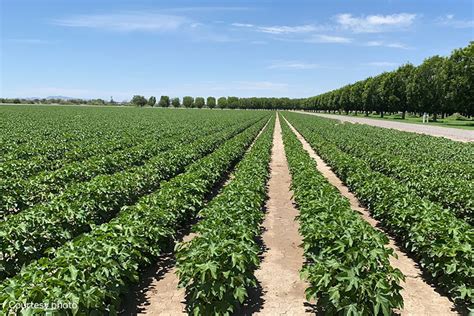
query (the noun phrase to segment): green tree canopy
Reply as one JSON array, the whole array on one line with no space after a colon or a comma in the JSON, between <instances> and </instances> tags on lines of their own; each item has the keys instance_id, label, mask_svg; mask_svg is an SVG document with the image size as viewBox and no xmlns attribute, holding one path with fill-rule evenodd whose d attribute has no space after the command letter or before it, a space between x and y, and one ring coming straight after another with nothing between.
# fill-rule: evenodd
<instances>
[{"instance_id":1,"label":"green tree canopy","mask_svg":"<svg viewBox=\"0 0 474 316\"><path fill-rule=\"evenodd\" d=\"M147 104L152 107L155 106L156 102L156 97L152 96L151 96L148 100Z\"/></svg>"},{"instance_id":2,"label":"green tree canopy","mask_svg":"<svg viewBox=\"0 0 474 316\"><path fill-rule=\"evenodd\" d=\"M195 100L195 106L198 108L203 108L205 104L205 99L202 97L196 97Z\"/></svg>"},{"instance_id":3,"label":"green tree canopy","mask_svg":"<svg viewBox=\"0 0 474 316\"><path fill-rule=\"evenodd\" d=\"M147 101L145 97L140 95L134 95L131 101L132 104L136 106L142 107L146 105L147 103Z\"/></svg>"},{"instance_id":4,"label":"green tree canopy","mask_svg":"<svg viewBox=\"0 0 474 316\"><path fill-rule=\"evenodd\" d=\"M216 101L215 97L207 97L207 107L211 109L215 108L216 106Z\"/></svg>"},{"instance_id":5,"label":"green tree canopy","mask_svg":"<svg viewBox=\"0 0 474 316\"><path fill-rule=\"evenodd\" d=\"M169 107L170 105L170 100L169 96L162 96L160 97L159 106L162 107Z\"/></svg>"},{"instance_id":6,"label":"green tree canopy","mask_svg":"<svg viewBox=\"0 0 474 316\"><path fill-rule=\"evenodd\" d=\"M195 107L194 106L194 98L190 96L187 96L183 97L183 106L187 108Z\"/></svg>"},{"instance_id":7,"label":"green tree canopy","mask_svg":"<svg viewBox=\"0 0 474 316\"><path fill-rule=\"evenodd\" d=\"M225 97L220 97L218 100L217 106L222 109L227 108L227 98Z\"/></svg>"},{"instance_id":8,"label":"green tree canopy","mask_svg":"<svg viewBox=\"0 0 474 316\"><path fill-rule=\"evenodd\" d=\"M180 99L177 97L176 97L172 99L171 102L172 106L178 108L176 107L180 107Z\"/></svg>"}]
</instances>

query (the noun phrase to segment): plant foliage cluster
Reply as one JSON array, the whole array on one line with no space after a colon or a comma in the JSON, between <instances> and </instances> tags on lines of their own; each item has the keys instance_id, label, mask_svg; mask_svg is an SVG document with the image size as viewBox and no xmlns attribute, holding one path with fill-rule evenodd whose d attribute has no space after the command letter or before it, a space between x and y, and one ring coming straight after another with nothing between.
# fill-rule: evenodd
<instances>
[{"instance_id":1,"label":"plant foliage cluster","mask_svg":"<svg viewBox=\"0 0 474 316\"><path fill-rule=\"evenodd\" d=\"M462 143L441 138L381 128L358 124L341 124L333 120L315 118L314 130L327 141L335 145L343 151L368 163L371 168L401 182L422 198L426 198L453 212L456 216L465 220L471 224L474 224L474 145L469 143Z\"/></svg>"},{"instance_id":2,"label":"plant foliage cluster","mask_svg":"<svg viewBox=\"0 0 474 316\"><path fill-rule=\"evenodd\" d=\"M295 113L284 114L293 126L298 130L318 153L369 209L373 217L379 220L383 227L391 234L399 240L405 249L414 255L421 267L431 279L447 292L459 305L474 309L474 231L471 225L455 216L452 211L444 209L438 204L421 197L404 183L372 169L367 161L344 152L332 143L326 140L321 136L317 126L320 119ZM379 137L376 133L372 137Z\"/></svg>"},{"instance_id":3,"label":"plant foliage cluster","mask_svg":"<svg viewBox=\"0 0 474 316\"><path fill-rule=\"evenodd\" d=\"M286 122L283 126L283 138L292 180L292 187L299 212L300 233L303 237L304 252L306 260L301 276L311 284L306 291L307 300L315 299L320 311L332 315L338 314L351 315L392 315L392 310L403 307L400 282L405 279L401 271L392 267L389 260L394 254L392 249L387 248L388 238L381 232L373 228L358 214L350 208L349 201L340 195L339 191L327 181L325 177L317 171L315 159L311 158Z\"/></svg>"},{"instance_id":4,"label":"plant foliage cluster","mask_svg":"<svg viewBox=\"0 0 474 316\"><path fill-rule=\"evenodd\" d=\"M128 143L128 147L108 154L108 150L104 150L101 154L93 156L85 160L68 163L62 167L53 171L44 171L32 177L15 179L8 177L2 179L2 195L0 199L0 217L23 210L41 202L46 202L56 195L79 182L89 181L97 176L111 174L136 166L140 166L144 164L150 159L159 154L179 147L184 143L194 141L208 133L218 132L221 127L212 122L205 123L203 122L200 129L196 130L192 124L183 124L179 129L175 126L165 125L168 130L161 130L156 133L151 133L136 145L132 142Z\"/></svg>"},{"instance_id":5,"label":"plant foliage cluster","mask_svg":"<svg viewBox=\"0 0 474 316\"><path fill-rule=\"evenodd\" d=\"M266 196L265 187L269 174L269 165L275 120L272 119L249 151L238 164L231 180L215 198L199 214L202 219L194 228L197 236L189 242L180 244L177 248L177 272L180 279L180 285L185 287L189 302L188 311L195 315L229 315L242 305L247 297L249 288L256 288L256 280L253 271L258 267L259 261L258 255L260 251L256 238L260 233L260 225L264 217L264 213L262 209Z\"/></svg>"},{"instance_id":6,"label":"plant foliage cluster","mask_svg":"<svg viewBox=\"0 0 474 316\"><path fill-rule=\"evenodd\" d=\"M206 198L227 172L243 155L267 120L261 118L258 122L226 141L211 153L188 166L185 172L161 184L160 189L143 197L135 204L125 207L109 222L96 226L92 226L92 230L71 241L67 242L53 251L49 257L44 257L26 266L16 275L0 284L0 303L6 315L14 304L49 302L75 303L76 308L59 311L65 315L93 315L106 314L115 315L119 310L121 295L126 293L130 284L138 281L140 269L171 248L176 239L179 228L192 219L204 204ZM32 307L22 311L25 313L47 315L47 310Z\"/></svg>"},{"instance_id":7,"label":"plant foliage cluster","mask_svg":"<svg viewBox=\"0 0 474 316\"><path fill-rule=\"evenodd\" d=\"M161 182L182 172L187 165L218 148L225 140L239 133L268 114L250 115L243 112L239 115L211 115L211 123L201 126L205 131L201 137L194 141L183 145L182 138L185 134L175 136L173 149L158 154L141 165L132 167L112 174L104 174L93 178L89 181L79 182L68 187L64 190L48 199L43 203L36 204L16 214L9 215L0 224L0 277L4 278L14 274L25 264L36 258L43 256L45 250L51 247L56 247L80 234L90 230L91 225L104 223L114 217L121 207L135 203L139 198L159 188Z\"/></svg>"}]
</instances>

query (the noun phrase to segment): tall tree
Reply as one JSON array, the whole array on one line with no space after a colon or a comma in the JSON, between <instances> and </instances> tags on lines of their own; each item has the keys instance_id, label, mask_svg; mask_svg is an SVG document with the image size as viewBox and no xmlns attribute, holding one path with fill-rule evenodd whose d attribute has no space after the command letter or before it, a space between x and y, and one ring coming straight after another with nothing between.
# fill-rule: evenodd
<instances>
[{"instance_id":1,"label":"tall tree","mask_svg":"<svg viewBox=\"0 0 474 316\"><path fill-rule=\"evenodd\" d=\"M183 97L183 106L187 108L195 107L194 106L194 98L190 96L187 96Z\"/></svg>"},{"instance_id":2,"label":"tall tree","mask_svg":"<svg viewBox=\"0 0 474 316\"><path fill-rule=\"evenodd\" d=\"M162 96L160 97L159 106L162 107L169 107L170 105L170 100L169 96Z\"/></svg>"},{"instance_id":3,"label":"tall tree","mask_svg":"<svg viewBox=\"0 0 474 316\"><path fill-rule=\"evenodd\" d=\"M195 106L200 109L204 107L205 103L205 99L202 97L196 97L195 100Z\"/></svg>"},{"instance_id":4,"label":"tall tree","mask_svg":"<svg viewBox=\"0 0 474 316\"><path fill-rule=\"evenodd\" d=\"M439 56L433 56L425 60L417 69L414 73L413 80L411 88L412 92L412 99L414 95L418 99L418 103L420 107L421 111L433 114L433 120L437 121L437 115L442 111L444 103L446 102L445 95L447 78L444 64L446 59Z\"/></svg>"},{"instance_id":5,"label":"tall tree","mask_svg":"<svg viewBox=\"0 0 474 316\"><path fill-rule=\"evenodd\" d=\"M230 109L234 109L239 107L239 99L238 97L230 96L227 99L227 104Z\"/></svg>"},{"instance_id":6,"label":"tall tree","mask_svg":"<svg viewBox=\"0 0 474 316\"><path fill-rule=\"evenodd\" d=\"M146 105L147 103L147 101L145 97L140 95L134 95L131 101L132 104L136 106L142 107Z\"/></svg>"},{"instance_id":7,"label":"tall tree","mask_svg":"<svg viewBox=\"0 0 474 316\"><path fill-rule=\"evenodd\" d=\"M156 103L156 97L152 96L150 96L150 98L148 100L147 104L152 107L154 107Z\"/></svg>"},{"instance_id":8,"label":"tall tree","mask_svg":"<svg viewBox=\"0 0 474 316\"><path fill-rule=\"evenodd\" d=\"M408 97L408 92L409 86L414 74L415 68L412 64L408 63L401 66L396 70L395 83L395 93L399 101L397 110L402 112L402 119L405 119L406 113L408 111L413 111L414 107L409 104Z\"/></svg>"},{"instance_id":9,"label":"tall tree","mask_svg":"<svg viewBox=\"0 0 474 316\"><path fill-rule=\"evenodd\" d=\"M171 102L172 106L176 108L179 107L180 107L180 99L177 97L176 97L172 99Z\"/></svg>"},{"instance_id":10,"label":"tall tree","mask_svg":"<svg viewBox=\"0 0 474 316\"><path fill-rule=\"evenodd\" d=\"M216 101L215 97L207 97L207 107L211 109L215 108L216 106Z\"/></svg>"},{"instance_id":11,"label":"tall tree","mask_svg":"<svg viewBox=\"0 0 474 316\"><path fill-rule=\"evenodd\" d=\"M358 111L362 111L363 109L363 99L362 97L364 89L364 83L363 81L359 81L351 85L350 97L351 109L352 110L354 110L356 115Z\"/></svg>"},{"instance_id":12,"label":"tall tree","mask_svg":"<svg viewBox=\"0 0 474 316\"><path fill-rule=\"evenodd\" d=\"M225 97L220 97L218 100L217 106L222 109L227 108L227 98Z\"/></svg>"},{"instance_id":13,"label":"tall tree","mask_svg":"<svg viewBox=\"0 0 474 316\"><path fill-rule=\"evenodd\" d=\"M446 94L447 102L449 103L451 112L459 112L465 115L471 116L474 115L474 43L472 40L467 47L454 50L452 54L447 61L445 68L446 68L447 79Z\"/></svg>"},{"instance_id":14,"label":"tall tree","mask_svg":"<svg viewBox=\"0 0 474 316\"><path fill-rule=\"evenodd\" d=\"M366 116L368 116L369 112L371 112L375 110L376 104L376 88L377 90L376 80L372 77L368 77L365 81L363 93L362 95L364 111Z\"/></svg>"}]
</instances>

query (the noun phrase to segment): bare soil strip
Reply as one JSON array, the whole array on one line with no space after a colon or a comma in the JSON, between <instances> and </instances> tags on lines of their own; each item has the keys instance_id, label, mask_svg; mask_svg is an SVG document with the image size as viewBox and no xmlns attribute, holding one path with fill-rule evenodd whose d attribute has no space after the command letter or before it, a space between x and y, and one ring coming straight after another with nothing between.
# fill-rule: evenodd
<instances>
[{"instance_id":1,"label":"bare soil strip","mask_svg":"<svg viewBox=\"0 0 474 316\"><path fill-rule=\"evenodd\" d=\"M422 277L422 273L417 264L396 246L394 240L388 236L390 241L388 246L394 250L398 258L391 258L391 265L401 270L406 277L405 282L401 284L403 288L402 293L404 301L404 308L400 311L400 315L457 315L453 304L448 298L441 295L432 286L425 282ZM333 185L339 190L342 195L349 199L352 209L361 214L362 218L375 228L380 230L378 227L378 221L370 217L369 211L363 207L357 198L349 190L330 168L316 153L296 129L287 121L290 127L302 143L304 148L316 162L318 171L322 173L328 180Z\"/></svg>"},{"instance_id":2,"label":"bare soil strip","mask_svg":"<svg viewBox=\"0 0 474 316\"><path fill-rule=\"evenodd\" d=\"M148 283L142 293L134 293L135 300L134 301L138 306L133 307L133 302L126 302L124 315L163 315L168 316L186 314L185 288L178 288L179 280L176 272L174 255L170 254L166 259L166 264L159 262L154 266L150 267L144 275L144 282ZM267 123L257 135L247 150L247 152L252 148L258 138L269 123L270 119ZM189 233L184 236L181 241L186 242L190 241L197 235L194 233ZM235 176L231 173L222 186L227 185Z\"/></svg>"},{"instance_id":3,"label":"bare soil strip","mask_svg":"<svg viewBox=\"0 0 474 316\"><path fill-rule=\"evenodd\" d=\"M303 251L301 247L302 239L298 232L298 224L295 218L299 213L292 204L292 194L290 190L291 179L284 150L280 123L277 117L273 141L273 145L270 166L270 178L268 184L268 199L266 203L267 214L263 224L265 230L262 237L266 250L262 255L261 267L255 271L255 275L262 288L262 296L263 306L254 314L269 315L305 315L305 292L306 284L299 278L299 272L303 264Z\"/></svg>"},{"instance_id":4,"label":"bare soil strip","mask_svg":"<svg viewBox=\"0 0 474 316\"><path fill-rule=\"evenodd\" d=\"M424 134L439 137L444 137L455 141L470 142L474 142L474 131L447 127L443 127L400 122L379 120L361 117L355 117L329 114L305 112L303 111L296 111L300 113L319 116L326 118L337 119L346 122L365 124L385 128L390 128L403 131Z\"/></svg>"},{"instance_id":5,"label":"bare soil strip","mask_svg":"<svg viewBox=\"0 0 474 316\"><path fill-rule=\"evenodd\" d=\"M172 261L172 265L160 278L154 278L144 294L144 300L139 309L138 315L164 315L168 316L186 314L185 309L185 288L178 288L179 280L177 276L173 257ZM192 240L196 234L191 233L183 237L182 241L186 242Z\"/></svg>"}]
</instances>

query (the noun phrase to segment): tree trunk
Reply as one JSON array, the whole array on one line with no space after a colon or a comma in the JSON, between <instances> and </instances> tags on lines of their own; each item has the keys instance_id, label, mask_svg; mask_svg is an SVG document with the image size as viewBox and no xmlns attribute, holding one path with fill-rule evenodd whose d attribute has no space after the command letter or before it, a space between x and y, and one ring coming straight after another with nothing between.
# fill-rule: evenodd
<instances>
[{"instance_id":1,"label":"tree trunk","mask_svg":"<svg viewBox=\"0 0 474 316\"><path fill-rule=\"evenodd\" d=\"M437 120L437 113L433 113L433 122L436 122Z\"/></svg>"},{"instance_id":2,"label":"tree trunk","mask_svg":"<svg viewBox=\"0 0 474 316\"><path fill-rule=\"evenodd\" d=\"M384 111L381 111L380 113L380 117L383 118L384 116Z\"/></svg>"},{"instance_id":3,"label":"tree trunk","mask_svg":"<svg viewBox=\"0 0 474 316\"><path fill-rule=\"evenodd\" d=\"M369 112L367 109L365 112L365 116L368 117L369 116Z\"/></svg>"},{"instance_id":4,"label":"tree trunk","mask_svg":"<svg viewBox=\"0 0 474 316\"><path fill-rule=\"evenodd\" d=\"M405 118L406 111L402 111L402 119L406 119Z\"/></svg>"}]
</instances>

